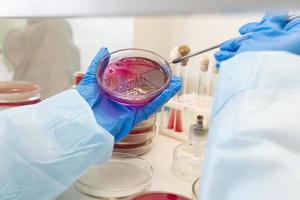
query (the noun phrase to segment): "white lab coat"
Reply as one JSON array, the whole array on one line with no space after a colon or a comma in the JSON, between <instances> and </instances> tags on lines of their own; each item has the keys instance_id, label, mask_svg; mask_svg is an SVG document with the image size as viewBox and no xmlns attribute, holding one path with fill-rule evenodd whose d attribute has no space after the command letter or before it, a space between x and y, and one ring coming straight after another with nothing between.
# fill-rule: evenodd
<instances>
[{"instance_id":1,"label":"white lab coat","mask_svg":"<svg viewBox=\"0 0 300 200\"><path fill-rule=\"evenodd\" d=\"M103 163L111 157L114 137L98 125L89 106L76 90L69 90L54 96L36 105L9 109L0 112L0 200L52 200L69 187L76 179L80 177L89 166L96 163Z\"/></svg>"},{"instance_id":2,"label":"white lab coat","mask_svg":"<svg viewBox=\"0 0 300 200\"><path fill-rule=\"evenodd\" d=\"M41 87L42 91L41 93L43 98L46 98L69 88L73 85L73 74L80 69L80 56L78 48L75 45L73 41L72 29L68 21L64 19L29 19L25 26L12 29L5 36L3 47L3 53L6 59L12 66L14 71L13 80L18 80L30 82L37 84Z\"/></svg>"},{"instance_id":3,"label":"white lab coat","mask_svg":"<svg viewBox=\"0 0 300 200\"><path fill-rule=\"evenodd\" d=\"M227 61L221 66L220 77L217 88L206 154L204 173L201 186L199 199L204 200L300 200L300 95L300 57L296 55L285 52L248 52L237 56Z\"/></svg>"}]
</instances>

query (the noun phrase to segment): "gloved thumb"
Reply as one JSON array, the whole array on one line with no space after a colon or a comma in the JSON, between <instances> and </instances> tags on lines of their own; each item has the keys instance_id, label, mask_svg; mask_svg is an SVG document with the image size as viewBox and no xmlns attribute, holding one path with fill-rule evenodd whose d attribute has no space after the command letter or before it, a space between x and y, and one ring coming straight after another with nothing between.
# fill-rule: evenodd
<instances>
[{"instance_id":1,"label":"gloved thumb","mask_svg":"<svg viewBox=\"0 0 300 200\"><path fill-rule=\"evenodd\" d=\"M240 33L240 34L244 35L253 32L257 32L257 31L273 29L278 30L282 30L288 22L289 16L287 12L283 12L275 14L273 13L269 13L264 16L260 22L255 22L249 23L241 27L239 31Z\"/></svg>"},{"instance_id":2,"label":"gloved thumb","mask_svg":"<svg viewBox=\"0 0 300 200\"><path fill-rule=\"evenodd\" d=\"M98 84L97 77L96 72L97 74L97 68L99 64L100 61L108 55L108 53L107 48L101 48L95 57L92 61L85 75L78 86L77 85L77 90L81 95L88 103L91 107L93 107L101 95Z\"/></svg>"},{"instance_id":3,"label":"gloved thumb","mask_svg":"<svg viewBox=\"0 0 300 200\"><path fill-rule=\"evenodd\" d=\"M107 57L108 53L108 52L107 48L101 48L98 52L97 54L92 61L90 65L86 74L83 79L83 82L87 81L89 82L93 82L97 81L96 75L97 71L97 68L100 62L103 58ZM105 61L106 65L107 65L108 61L107 64Z\"/></svg>"}]
</instances>

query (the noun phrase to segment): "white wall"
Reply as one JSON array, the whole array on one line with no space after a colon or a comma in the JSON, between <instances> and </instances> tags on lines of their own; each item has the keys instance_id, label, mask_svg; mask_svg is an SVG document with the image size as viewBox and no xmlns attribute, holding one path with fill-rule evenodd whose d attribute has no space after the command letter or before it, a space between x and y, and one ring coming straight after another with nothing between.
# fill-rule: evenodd
<instances>
[{"instance_id":1,"label":"white wall","mask_svg":"<svg viewBox=\"0 0 300 200\"><path fill-rule=\"evenodd\" d=\"M72 18L68 20L71 24L73 31L74 37L74 41L80 50L81 56L81 67L84 71L88 67L91 61L101 47L107 47L111 51L123 48L133 47L133 41L134 19L131 17L118 18Z\"/></svg>"},{"instance_id":2,"label":"white wall","mask_svg":"<svg viewBox=\"0 0 300 200\"><path fill-rule=\"evenodd\" d=\"M158 17L139 17L135 19L134 46L147 49L150 49L160 54L167 59L169 59L169 53L173 47L182 44L188 44L191 48L193 52L219 43L231 38L238 36L238 28L242 25L248 22L260 20L262 13L253 13L255 14L223 15L202 15ZM188 85L189 91L197 91L198 79L200 72L199 66L200 56L189 60L188 69ZM209 56L213 57L213 52L211 52Z\"/></svg>"}]
</instances>

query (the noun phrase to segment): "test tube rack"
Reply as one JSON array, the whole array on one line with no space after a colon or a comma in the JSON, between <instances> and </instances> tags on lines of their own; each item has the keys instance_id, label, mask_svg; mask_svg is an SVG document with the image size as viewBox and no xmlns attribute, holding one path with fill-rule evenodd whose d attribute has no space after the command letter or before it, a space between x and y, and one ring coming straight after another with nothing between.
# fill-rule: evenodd
<instances>
[{"instance_id":1,"label":"test tube rack","mask_svg":"<svg viewBox=\"0 0 300 200\"><path fill-rule=\"evenodd\" d=\"M188 142L189 127L195 123L195 119L198 114L205 116L205 124L208 126L211 114L212 102L213 98L209 96L204 96L193 93L192 94L188 94L180 96L180 98L170 100L162 109L162 112L160 113L159 128L159 133L162 135L167 136L180 141L184 142ZM182 112L182 116L183 132L177 132L173 129L168 129L168 121L171 108Z\"/></svg>"}]
</instances>

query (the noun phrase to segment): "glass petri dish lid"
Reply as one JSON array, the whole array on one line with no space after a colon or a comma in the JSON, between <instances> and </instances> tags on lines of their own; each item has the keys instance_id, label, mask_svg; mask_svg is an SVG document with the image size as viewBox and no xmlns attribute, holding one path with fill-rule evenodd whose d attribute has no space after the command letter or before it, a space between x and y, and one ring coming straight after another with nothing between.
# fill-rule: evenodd
<instances>
[{"instance_id":1,"label":"glass petri dish lid","mask_svg":"<svg viewBox=\"0 0 300 200\"><path fill-rule=\"evenodd\" d=\"M199 196L200 186L200 177L196 179L192 186L192 199L194 200L198 200Z\"/></svg>"},{"instance_id":2,"label":"glass petri dish lid","mask_svg":"<svg viewBox=\"0 0 300 200\"><path fill-rule=\"evenodd\" d=\"M173 154L173 158L171 168L173 174L182 179L188 181L193 182L194 180L202 175L202 169L203 165L204 155L203 153L198 153L199 149L194 147L192 144L186 143L184 143L179 145L174 149Z\"/></svg>"},{"instance_id":3,"label":"glass petri dish lid","mask_svg":"<svg viewBox=\"0 0 300 200\"><path fill-rule=\"evenodd\" d=\"M152 178L153 174L153 170L151 165L145 160L137 156L129 154L119 153L113 153L113 156L106 164L93 166L74 184L76 189L82 193L87 195L96 197L101 198L117 198L126 197L139 192L147 190L151 185Z\"/></svg>"},{"instance_id":4,"label":"glass petri dish lid","mask_svg":"<svg viewBox=\"0 0 300 200\"><path fill-rule=\"evenodd\" d=\"M27 82L19 81L0 81L0 105L3 106L17 106L33 104L38 102L42 100L40 94L41 90L39 86L35 84Z\"/></svg>"},{"instance_id":5,"label":"glass petri dish lid","mask_svg":"<svg viewBox=\"0 0 300 200\"><path fill-rule=\"evenodd\" d=\"M126 200L190 200L190 198L186 197L185 196L173 193L165 192L158 192L155 191L151 192L146 192L134 195L125 199Z\"/></svg>"},{"instance_id":6,"label":"glass petri dish lid","mask_svg":"<svg viewBox=\"0 0 300 200\"><path fill-rule=\"evenodd\" d=\"M154 52L142 49L136 49L132 48L130 49L122 49L111 53L100 61L98 68L97 75L98 83L108 97L112 100L125 105L132 106L139 106L147 104L157 96L169 85L172 75L169 63L160 56Z\"/></svg>"}]
</instances>

